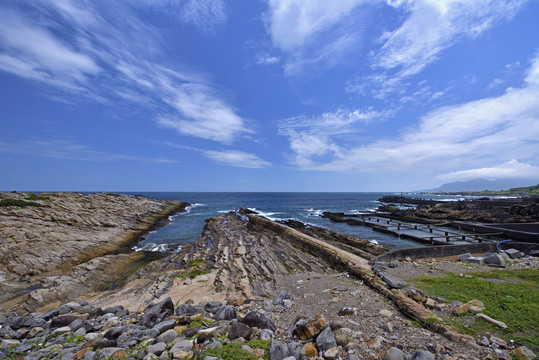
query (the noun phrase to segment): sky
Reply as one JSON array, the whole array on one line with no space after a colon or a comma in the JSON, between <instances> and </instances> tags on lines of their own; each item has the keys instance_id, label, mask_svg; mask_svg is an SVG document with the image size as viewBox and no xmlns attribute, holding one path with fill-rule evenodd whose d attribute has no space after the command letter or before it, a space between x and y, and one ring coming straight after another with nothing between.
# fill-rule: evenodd
<instances>
[{"instance_id":1,"label":"sky","mask_svg":"<svg viewBox=\"0 0 539 360\"><path fill-rule=\"evenodd\" d=\"M0 191L409 191L432 188L448 182L482 179L527 178L531 185L539 182L539 0L164 0L31 0L3 0L0 4Z\"/></svg>"}]
</instances>

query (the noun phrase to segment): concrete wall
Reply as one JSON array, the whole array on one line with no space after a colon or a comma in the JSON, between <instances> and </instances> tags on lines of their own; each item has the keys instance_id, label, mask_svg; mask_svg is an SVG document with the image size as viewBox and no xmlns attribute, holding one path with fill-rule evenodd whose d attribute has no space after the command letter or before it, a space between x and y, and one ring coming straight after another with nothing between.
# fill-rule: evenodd
<instances>
[{"instance_id":1,"label":"concrete wall","mask_svg":"<svg viewBox=\"0 0 539 360\"><path fill-rule=\"evenodd\" d=\"M371 264L377 261L391 261L404 260L407 256L413 259L428 258L433 258L451 256L467 253L473 253L496 252L496 242L486 242L480 243L458 245L433 246L401 249L391 251L376 257L371 260ZM539 244L531 243L511 242L501 243L500 248L505 249L514 248L524 253L528 253L532 250L539 250Z\"/></svg>"}]
</instances>

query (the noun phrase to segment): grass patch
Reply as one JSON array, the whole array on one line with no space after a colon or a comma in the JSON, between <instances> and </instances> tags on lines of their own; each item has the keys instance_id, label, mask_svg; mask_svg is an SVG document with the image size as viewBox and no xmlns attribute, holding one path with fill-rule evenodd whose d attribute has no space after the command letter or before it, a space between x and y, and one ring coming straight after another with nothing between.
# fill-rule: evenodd
<instances>
[{"instance_id":1,"label":"grass patch","mask_svg":"<svg viewBox=\"0 0 539 360\"><path fill-rule=\"evenodd\" d=\"M475 299L481 300L485 306L483 313L497 320L507 323L508 329L501 329L482 320L469 316L451 316L447 321L456 327L458 331L474 335L483 334L487 332L495 333L507 340L513 339L517 345L524 345L536 352L539 352L539 271L535 269L521 269L517 270L496 270L474 273L471 278L461 278L452 272L443 277L423 277L416 279L417 285L428 295L432 297L441 297L451 301L455 300L466 302ZM519 280L509 283L495 283L479 279L479 278L509 280L514 279Z\"/></svg>"},{"instance_id":2,"label":"grass patch","mask_svg":"<svg viewBox=\"0 0 539 360\"><path fill-rule=\"evenodd\" d=\"M41 201L50 201L50 198L47 196L42 195L38 195L34 193L29 193L26 197L25 199L28 200L32 201L32 200L36 201L40 200Z\"/></svg>"},{"instance_id":3,"label":"grass patch","mask_svg":"<svg viewBox=\"0 0 539 360\"><path fill-rule=\"evenodd\" d=\"M0 207L8 207L12 206L19 207L25 207L29 206L36 207L42 207L45 205L31 201L22 200L18 199L4 199L0 200Z\"/></svg>"},{"instance_id":4,"label":"grass patch","mask_svg":"<svg viewBox=\"0 0 539 360\"><path fill-rule=\"evenodd\" d=\"M242 343L236 342L231 342L218 348L210 349L205 349L200 356L199 359L202 359L206 356L210 356L219 357L225 360L241 360L246 359L251 360L255 360L259 359L259 357L247 351L242 349ZM262 359L269 360L269 348L270 340L251 340L245 344L253 348L265 349L265 353Z\"/></svg>"}]
</instances>

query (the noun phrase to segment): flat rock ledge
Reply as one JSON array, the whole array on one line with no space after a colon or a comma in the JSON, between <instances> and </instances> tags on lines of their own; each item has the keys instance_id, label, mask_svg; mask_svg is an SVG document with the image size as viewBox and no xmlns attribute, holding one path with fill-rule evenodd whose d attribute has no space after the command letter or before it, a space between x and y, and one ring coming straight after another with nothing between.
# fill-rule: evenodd
<instances>
[{"instance_id":1,"label":"flat rock ledge","mask_svg":"<svg viewBox=\"0 0 539 360\"><path fill-rule=\"evenodd\" d=\"M0 271L0 302L5 302L24 292L29 294L1 306L7 309L13 307L20 311L31 311L47 303L76 297L112 282L112 275L125 271L133 264L141 261L142 253L138 254L130 251L132 244L149 231L167 221L170 215L184 211L189 204L183 202L154 200L145 197L106 193L89 194L60 192L38 194L13 192L0 194Z\"/></svg>"}]
</instances>

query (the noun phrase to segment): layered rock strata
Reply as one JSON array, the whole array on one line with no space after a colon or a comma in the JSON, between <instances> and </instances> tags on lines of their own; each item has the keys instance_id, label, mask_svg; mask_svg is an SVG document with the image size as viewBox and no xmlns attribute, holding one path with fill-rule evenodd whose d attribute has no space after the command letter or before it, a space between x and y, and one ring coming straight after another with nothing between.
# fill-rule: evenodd
<instances>
[{"instance_id":1,"label":"layered rock strata","mask_svg":"<svg viewBox=\"0 0 539 360\"><path fill-rule=\"evenodd\" d=\"M29 293L33 296L29 310L54 298L66 300L65 296L76 297L90 290L104 286L114 280L114 274L125 271L133 264L141 261L142 254L129 254L129 250L138 237L167 220L170 215L183 211L189 204L183 202L155 200L140 196L133 196L116 194L44 193L38 195L21 193L2 193L0 197L2 204L0 210L0 302L8 300L25 290L40 289Z\"/></svg>"}]
</instances>

